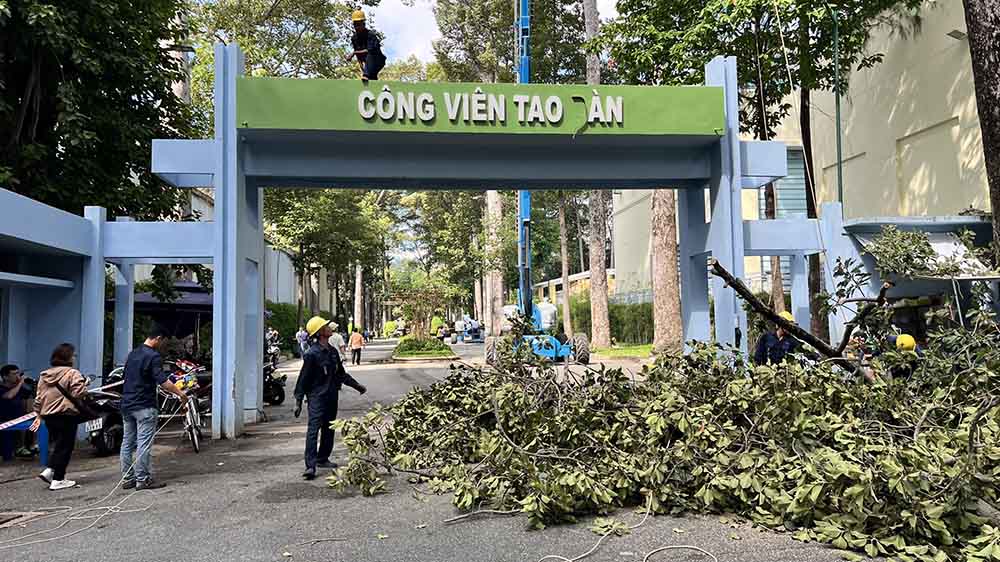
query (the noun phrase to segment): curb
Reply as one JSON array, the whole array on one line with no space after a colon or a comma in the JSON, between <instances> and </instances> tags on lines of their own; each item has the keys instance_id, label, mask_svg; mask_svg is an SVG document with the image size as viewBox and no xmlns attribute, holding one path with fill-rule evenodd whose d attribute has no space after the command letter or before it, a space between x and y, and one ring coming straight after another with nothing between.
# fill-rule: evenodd
<instances>
[{"instance_id":1,"label":"curb","mask_svg":"<svg viewBox=\"0 0 1000 562\"><path fill-rule=\"evenodd\" d=\"M403 357L391 356L391 360L394 362L414 363L425 362L435 362L459 360L461 358L455 354L450 356L436 357Z\"/></svg>"}]
</instances>

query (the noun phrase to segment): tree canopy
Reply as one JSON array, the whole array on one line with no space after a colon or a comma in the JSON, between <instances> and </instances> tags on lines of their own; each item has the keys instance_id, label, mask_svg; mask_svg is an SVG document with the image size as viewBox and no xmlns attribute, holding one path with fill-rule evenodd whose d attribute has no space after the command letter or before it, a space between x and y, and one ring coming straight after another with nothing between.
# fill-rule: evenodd
<instances>
[{"instance_id":1,"label":"tree canopy","mask_svg":"<svg viewBox=\"0 0 1000 562\"><path fill-rule=\"evenodd\" d=\"M190 136L190 114L187 104L173 92L172 85L184 80L184 55L178 50L187 37L186 3L181 0L150 0L139 3L123 0L100 0L84 3L61 2L56 4L35 0L5 0L0 6L0 186L79 215L85 205L104 205L111 216L129 215L149 219L176 215L181 194L150 174L151 139Z\"/></svg>"}]
</instances>

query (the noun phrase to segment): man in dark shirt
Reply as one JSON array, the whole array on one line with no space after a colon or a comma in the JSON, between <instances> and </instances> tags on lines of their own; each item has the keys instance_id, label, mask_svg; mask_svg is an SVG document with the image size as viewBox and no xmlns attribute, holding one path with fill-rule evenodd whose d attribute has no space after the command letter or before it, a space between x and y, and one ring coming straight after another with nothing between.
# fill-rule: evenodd
<instances>
[{"instance_id":1,"label":"man in dark shirt","mask_svg":"<svg viewBox=\"0 0 1000 562\"><path fill-rule=\"evenodd\" d=\"M800 342L779 326L772 332L765 333L758 342L753 359L755 365L780 364L788 354L799 352ZM779 314L782 318L794 324L794 317L786 311Z\"/></svg>"},{"instance_id":2,"label":"man in dark shirt","mask_svg":"<svg viewBox=\"0 0 1000 562\"><path fill-rule=\"evenodd\" d=\"M333 332L329 321L317 316L310 319L307 325L311 345L303 357L303 363L295 389L296 407L294 411L295 418L301 414L303 399L308 399L308 421L304 457L306 468L302 475L307 481L316 477L316 468L336 468L336 464L329 459L334 443L334 432L330 425L337 415L339 392L342 385L347 385L363 394L368 390L345 371L338 350L329 341ZM317 438L320 446L317 452Z\"/></svg>"},{"instance_id":3,"label":"man in dark shirt","mask_svg":"<svg viewBox=\"0 0 1000 562\"><path fill-rule=\"evenodd\" d=\"M26 388L24 375L16 365L5 365L0 370L0 423L18 418L25 414L24 401L31 396L31 392ZM14 460L15 452L20 456L31 456L23 441L23 432L1 431L0 436L0 453L5 461Z\"/></svg>"},{"instance_id":4,"label":"man in dark shirt","mask_svg":"<svg viewBox=\"0 0 1000 562\"><path fill-rule=\"evenodd\" d=\"M159 386L179 397L183 406L187 404L188 397L172 383L163 369L161 357L157 350L165 338L164 332L156 326L148 335L143 344L130 352L124 367L124 380L121 407L124 429L124 433L120 456L123 489L135 488L139 490L162 488L164 484L153 481L151 471L151 448L157 425L158 413L156 387Z\"/></svg>"},{"instance_id":5,"label":"man in dark shirt","mask_svg":"<svg viewBox=\"0 0 1000 562\"><path fill-rule=\"evenodd\" d=\"M357 10L352 13L352 21L355 31L352 37L352 44L353 52L347 56L347 63L356 57L362 72L362 80L378 80L378 74L385 66L386 58L382 52L379 36L374 31L366 28L366 22L364 12Z\"/></svg>"}]
</instances>

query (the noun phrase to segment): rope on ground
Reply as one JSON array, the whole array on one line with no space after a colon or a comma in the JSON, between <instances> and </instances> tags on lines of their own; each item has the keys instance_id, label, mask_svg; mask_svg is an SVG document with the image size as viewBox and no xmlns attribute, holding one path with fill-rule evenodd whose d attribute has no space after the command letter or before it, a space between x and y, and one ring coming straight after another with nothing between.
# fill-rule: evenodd
<instances>
[{"instance_id":1,"label":"rope on ground","mask_svg":"<svg viewBox=\"0 0 1000 562\"><path fill-rule=\"evenodd\" d=\"M614 534L614 531L609 531L600 537L596 544L592 548L586 552L573 558L567 558L560 555L546 555L537 561L542 562L549 559L554 559L560 562L577 562L591 555L598 549L605 539ZM627 528L631 531L639 528L647 521L651 514L652 501L653 497L651 491L647 496L647 503L644 518L638 523Z\"/></svg>"},{"instance_id":2,"label":"rope on ground","mask_svg":"<svg viewBox=\"0 0 1000 562\"><path fill-rule=\"evenodd\" d=\"M666 550L691 550L699 552L711 558L714 562L718 562L718 558L712 553L698 547L689 545L672 545L670 546L665 546L657 548L645 555L643 562L648 562L653 555Z\"/></svg>"},{"instance_id":3,"label":"rope on ground","mask_svg":"<svg viewBox=\"0 0 1000 562\"><path fill-rule=\"evenodd\" d=\"M125 482L124 473L117 483L104 497L81 508L74 508L70 506L60 506L37 508L38 511L52 511L52 513L28 521L25 525L39 522L61 514L67 514L66 519L57 526L10 539L0 541L0 550L34 545L68 538L93 527L102 519L108 515L120 513L134 513L148 510L154 504L138 509L122 510L121 505L141 491L134 491L115 505L107 506L99 506L112 496L121 486ZM94 522L87 526L64 535L26 542L20 542L32 537L51 533L63 528L72 521L82 520L95 518ZM155 432L149 446L151 447L155 437L183 410L179 410L171 415ZM139 460L140 453L137 449L132 463L127 472L131 471ZM83 515L89 512L104 510L98 515Z\"/></svg>"}]
</instances>

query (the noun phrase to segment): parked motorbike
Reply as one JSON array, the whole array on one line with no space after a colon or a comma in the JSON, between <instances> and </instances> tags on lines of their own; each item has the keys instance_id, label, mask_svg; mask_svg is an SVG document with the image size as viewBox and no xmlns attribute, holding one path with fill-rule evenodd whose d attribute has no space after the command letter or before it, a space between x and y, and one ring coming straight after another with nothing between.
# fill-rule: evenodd
<instances>
[{"instance_id":1,"label":"parked motorbike","mask_svg":"<svg viewBox=\"0 0 1000 562\"><path fill-rule=\"evenodd\" d=\"M276 406L282 404L285 399L285 387L287 380L287 375L278 373L274 365L270 363L265 363L263 370L263 401L272 406Z\"/></svg>"},{"instance_id":2,"label":"parked motorbike","mask_svg":"<svg viewBox=\"0 0 1000 562\"><path fill-rule=\"evenodd\" d=\"M119 367L111 372L102 379L102 388L112 386L103 390L93 390L89 393L92 399L89 403L91 408L101 415L97 418L84 422L84 430L88 440L97 450L98 454L104 456L116 454L120 451L124 433L122 416L120 411L121 395L121 384L123 380L123 368Z\"/></svg>"}]
</instances>

